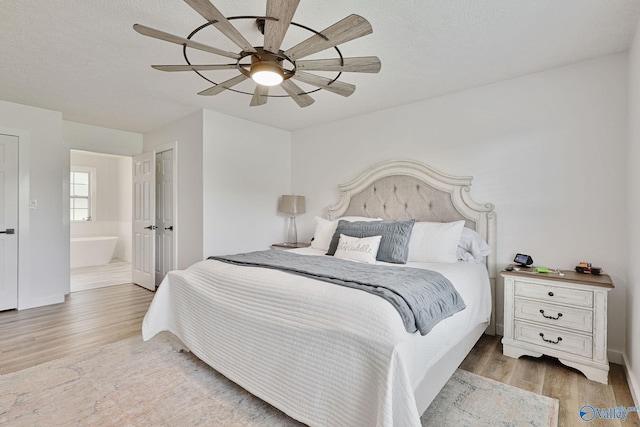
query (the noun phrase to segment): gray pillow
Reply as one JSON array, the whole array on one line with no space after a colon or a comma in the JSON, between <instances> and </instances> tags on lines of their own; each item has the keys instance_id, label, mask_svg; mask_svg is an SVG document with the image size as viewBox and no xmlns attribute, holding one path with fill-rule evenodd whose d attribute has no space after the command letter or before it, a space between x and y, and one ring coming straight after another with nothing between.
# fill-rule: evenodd
<instances>
[{"instance_id":1,"label":"gray pillow","mask_svg":"<svg viewBox=\"0 0 640 427\"><path fill-rule=\"evenodd\" d=\"M376 258L377 260L391 263L406 264L408 256L408 246L411 233L415 220L401 221L374 221L370 222L360 221L352 222L340 220L332 239L327 254L333 256L337 248L340 234L359 238L377 236L382 236L378 252Z\"/></svg>"}]
</instances>

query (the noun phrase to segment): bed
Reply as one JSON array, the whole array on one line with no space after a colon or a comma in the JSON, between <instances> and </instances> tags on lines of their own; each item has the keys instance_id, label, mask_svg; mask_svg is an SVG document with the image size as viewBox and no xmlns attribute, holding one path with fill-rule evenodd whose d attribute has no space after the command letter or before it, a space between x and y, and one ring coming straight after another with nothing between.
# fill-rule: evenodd
<instances>
[{"instance_id":1,"label":"bed","mask_svg":"<svg viewBox=\"0 0 640 427\"><path fill-rule=\"evenodd\" d=\"M439 322L425 335L407 332L397 311L384 299L370 293L272 269L245 267L215 260L205 260L181 271L170 272L162 282L143 321L142 336L146 340L167 330L200 359L248 391L297 420L312 426L420 426L420 417L482 334L495 332L494 298L495 282L495 215L492 205L474 203L469 195L472 178L445 175L421 163L408 160L395 160L376 165L351 182L340 186L341 199L328 209L328 221L349 217L437 223L463 222L466 231L471 230L483 239L491 250L480 262L440 262L408 261L406 267L437 271L450 280L466 304L466 308ZM325 257L325 251L313 247L295 250L296 256Z\"/></svg>"}]
</instances>

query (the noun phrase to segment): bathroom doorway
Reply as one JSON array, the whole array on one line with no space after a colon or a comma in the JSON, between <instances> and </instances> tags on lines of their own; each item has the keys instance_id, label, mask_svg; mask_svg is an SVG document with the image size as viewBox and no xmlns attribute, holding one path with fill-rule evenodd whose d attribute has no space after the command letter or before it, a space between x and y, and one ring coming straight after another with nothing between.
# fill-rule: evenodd
<instances>
[{"instance_id":1,"label":"bathroom doorway","mask_svg":"<svg viewBox=\"0 0 640 427\"><path fill-rule=\"evenodd\" d=\"M108 286L131 283L132 237L132 158L128 156L113 155L76 150L70 150L70 291L74 292Z\"/></svg>"}]
</instances>

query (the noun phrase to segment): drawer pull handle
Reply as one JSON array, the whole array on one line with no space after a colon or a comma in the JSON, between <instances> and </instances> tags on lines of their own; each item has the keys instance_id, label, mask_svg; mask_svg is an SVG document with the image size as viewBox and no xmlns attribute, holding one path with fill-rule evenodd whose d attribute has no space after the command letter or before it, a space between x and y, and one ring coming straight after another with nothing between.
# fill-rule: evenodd
<instances>
[{"instance_id":1,"label":"drawer pull handle","mask_svg":"<svg viewBox=\"0 0 640 427\"><path fill-rule=\"evenodd\" d=\"M544 334L542 333L538 334L542 337L543 341L554 344L558 344L561 340L562 342L562 338L560 337L557 338L557 341L555 341L544 338Z\"/></svg>"},{"instance_id":2,"label":"drawer pull handle","mask_svg":"<svg viewBox=\"0 0 640 427\"><path fill-rule=\"evenodd\" d=\"M550 319L557 320L561 317L562 317L562 313L558 313L557 317L550 316L545 314L543 309L540 309L540 312L544 318Z\"/></svg>"},{"instance_id":3,"label":"drawer pull handle","mask_svg":"<svg viewBox=\"0 0 640 427\"><path fill-rule=\"evenodd\" d=\"M552 292L548 292L548 296L553 297L554 295L554 293Z\"/></svg>"}]
</instances>

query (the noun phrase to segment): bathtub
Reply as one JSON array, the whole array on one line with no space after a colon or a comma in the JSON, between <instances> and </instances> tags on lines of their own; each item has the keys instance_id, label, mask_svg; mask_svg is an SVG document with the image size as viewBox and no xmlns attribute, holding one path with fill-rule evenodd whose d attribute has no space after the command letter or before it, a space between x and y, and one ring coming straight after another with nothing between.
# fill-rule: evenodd
<instances>
[{"instance_id":1,"label":"bathtub","mask_svg":"<svg viewBox=\"0 0 640 427\"><path fill-rule=\"evenodd\" d=\"M95 237L78 237L70 239L70 268L75 268L89 266L108 264L113 257L118 238L117 236L99 236Z\"/></svg>"}]
</instances>

